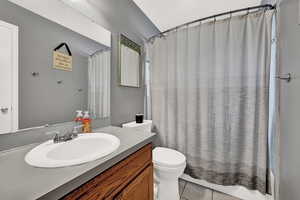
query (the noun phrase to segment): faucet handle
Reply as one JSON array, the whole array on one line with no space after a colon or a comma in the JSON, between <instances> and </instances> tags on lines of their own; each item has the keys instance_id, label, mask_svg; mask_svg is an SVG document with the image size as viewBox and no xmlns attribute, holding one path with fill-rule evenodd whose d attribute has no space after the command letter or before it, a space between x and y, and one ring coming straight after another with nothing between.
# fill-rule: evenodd
<instances>
[{"instance_id":1,"label":"faucet handle","mask_svg":"<svg viewBox=\"0 0 300 200\"><path fill-rule=\"evenodd\" d=\"M67 139L74 139L74 138L78 137L78 133L79 133L78 129L84 126L82 125L78 125L80 126L74 126L71 134L69 134L69 138Z\"/></svg>"},{"instance_id":2,"label":"faucet handle","mask_svg":"<svg viewBox=\"0 0 300 200\"><path fill-rule=\"evenodd\" d=\"M83 127L83 125L78 125L80 126L74 126L73 129L72 133L74 134L78 134L78 129Z\"/></svg>"},{"instance_id":3,"label":"faucet handle","mask_svg":"<svg viewBox=\"0 0 300 200\"><path fill-rule=\"evenodd\" d=\"M56 133L54 139L53 137L53 142L56 143L57 143L61 140L60 139L59 133Z\"/></svg>"}]
</instances>

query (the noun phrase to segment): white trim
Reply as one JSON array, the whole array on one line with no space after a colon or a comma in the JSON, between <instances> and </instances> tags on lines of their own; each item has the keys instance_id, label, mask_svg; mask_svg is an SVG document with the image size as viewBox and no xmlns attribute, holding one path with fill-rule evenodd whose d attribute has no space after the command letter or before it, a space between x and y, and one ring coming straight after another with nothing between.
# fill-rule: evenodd
<instances>
[{"instance_id":1,"label":"white trim","mask_svg":"<svg viewBox=\"0 0 300 200\"><path fill-rule=\"evenodd\" d=\"M12 132L16 132L19 128L19 29L18 27L13 25L13 69L13 73L12 82L13 80L12 87L13 91L12 93L13 97L12 106Z\"/></svg>"},{"instance_id":2,"label":"white trim","mask_svg":"<svg viewBox=\"0 0 300 200\"><path fill-rule=\"evenodd\" d=\"M10 29L11 30L13 34L12 40L13 46L12 51L12 84L11 82L12 88L12 95L11 114L11 131L9 132L15 132L18 130L19 126L19 96L18 91L19 85L18 87L19 81L19 54L19 40L18 38L19 30L18 26L11 24L8 23L0 20L0 26L3 26Z\"/></svg>"}]
</instances>

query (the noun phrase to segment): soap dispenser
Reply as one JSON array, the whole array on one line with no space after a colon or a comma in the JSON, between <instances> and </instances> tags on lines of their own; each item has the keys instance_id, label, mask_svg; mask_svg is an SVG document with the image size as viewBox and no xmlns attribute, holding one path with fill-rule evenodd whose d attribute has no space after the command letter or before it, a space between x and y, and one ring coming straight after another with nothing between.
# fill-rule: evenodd
<instances>
[{"instance_id":1,"label":"soap dispenser","mask_svg":"<svg viewBox=\"0 0 300 200\"><path fill-rule=\"evenodd\" d=\"M90 133L92 132L91 127L91 119L89 115L89 113L90 112L86 111L84 113L83 119L83 123L82 121L83 125L83 132L86 133Z\"/></svg>"},{"instance_id":2,"label":"soap dispenser","mask_svg":"<svg viewBox=\"0 0 300 200\"><path fill-rule=\"evenodd\" d=\"M76 126L80 126L82 124L83 118L83 112L81 110L77 110L76 112L76 116L74 120L76 125Z\"/></svg>"},{"instance_id":3,"label":"soap dispenser","mask_svg":"<svg viewBox=\"0 0 300 200\"><path fill-rule=\"evenodd\" d=\"M77 113L75 119L74 118L75 126L75 127L79 127L82 126L83 120L83 112L81 110L77 110L76 113Z\"/></svg>"}]
</instances>

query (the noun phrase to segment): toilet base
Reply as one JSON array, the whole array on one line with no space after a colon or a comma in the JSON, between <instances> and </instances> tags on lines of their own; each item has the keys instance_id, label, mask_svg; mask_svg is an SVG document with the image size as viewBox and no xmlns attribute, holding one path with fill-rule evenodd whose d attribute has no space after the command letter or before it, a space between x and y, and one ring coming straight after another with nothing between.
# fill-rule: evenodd
<instances>
[{"instance_id":1,"label":"toilet base","mask_svg":"<svg viewBox=\"0 0 300 200\"><path fill-rule=\"evenodd\" d=\"M156 190L157 194L153 195L155 196L155 200L180 200L179 190L178 179L175 179L171 180L159 180L159 182L155 181L155 186L154 186Z\"/></svg>"}]
</instances>

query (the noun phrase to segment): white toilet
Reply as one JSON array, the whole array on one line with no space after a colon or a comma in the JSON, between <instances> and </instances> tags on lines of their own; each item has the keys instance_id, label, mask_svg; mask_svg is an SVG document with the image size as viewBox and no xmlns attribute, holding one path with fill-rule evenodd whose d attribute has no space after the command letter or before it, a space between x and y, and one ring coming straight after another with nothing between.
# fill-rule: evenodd
<instances>
[{"instance_id":1,"label":"white toilet","mask_svg":"<svg viewBox=\"0 0 300 200\"><path fill-rule=\"evenodd\" d=\"M180 200L179 194L179 190L178 179L183 173L186 166L186 160L185 156L181 153L177 151L168 148L158 147L152 151L153 156L154 172L154 200ZM138 124L134 122L123 124L123 128L130 128L141 131L151 132L152 120L146 120L142 123Z\"/></svg>"},{"instance_id":2,"label":"white toilet","mask_svg":"<svg viewBox=\"0 0 300 200\"><path fill-rule=\"evenodd\" d=\"M180 199L179 195L179 191L178 180L183 173L186 166L186 160L185 156L181 153L177 151L171 149L160 147L156 147L153 151L154 174L155 186L155 200L178 200Z\"/></svg>"}]
</instances>

